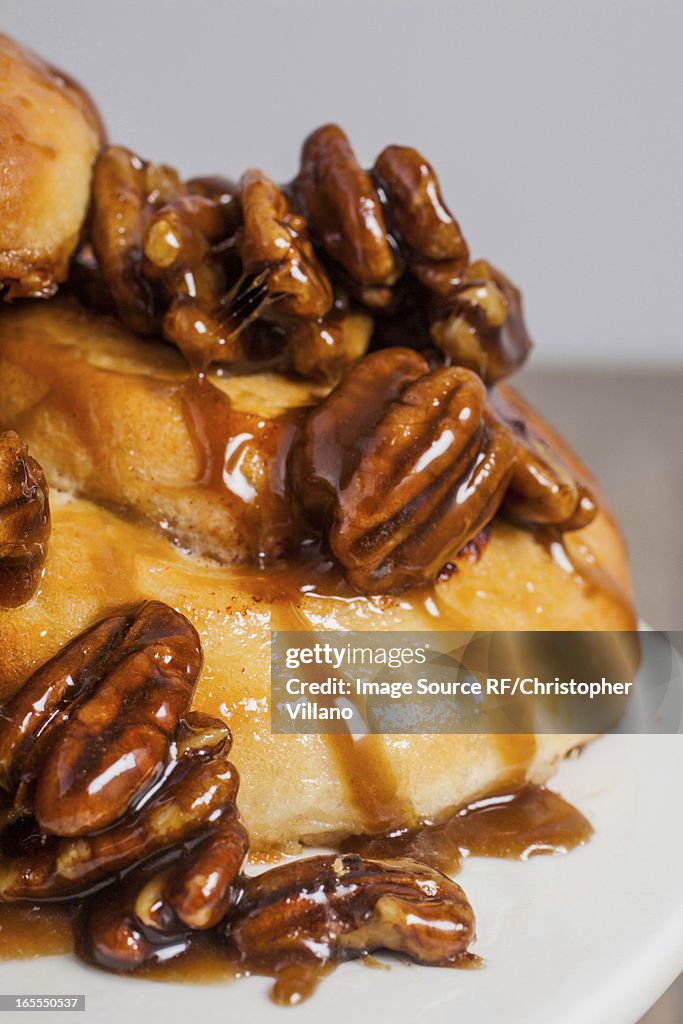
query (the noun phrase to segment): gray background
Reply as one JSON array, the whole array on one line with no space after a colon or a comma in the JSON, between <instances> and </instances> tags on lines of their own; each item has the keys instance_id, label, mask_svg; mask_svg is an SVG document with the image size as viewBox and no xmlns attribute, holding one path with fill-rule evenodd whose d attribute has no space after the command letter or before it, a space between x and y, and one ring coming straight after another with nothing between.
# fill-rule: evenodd
<instances>
[{"instance_id":1,"label":"gray background","mask_svg":"<svg viewBox=\"0 0 683 1024\"><path fill-rule=\"evenodd\" d=\"M629 542L640 614L658 628L683 629L683 559L681 441L683 434L683 350L681 324L683 133L683 4L678 0L436 0L249 0L227 3L211 0L2 0L2 27L82 80L97 99L113 139L155 159L176 163L186 174L215 171L234 174L256 164L283 181L295 173L301 140L316 125L335 119L347 129L361 158L369 163L386 143L403 142L420 147L435 166L475 255L488 256L522 285L537 346L530 368L517 379L520 387L557 425L586 457L615 507ZM647 1024L679 1024L683 1019L683 984L677 984L646 1017Z\"/></svg>"},{"instance_id":2,"label":"gray background","mask_svg":"<svg viewBox=\"0 0 683 1024\"><path fill-rule=\"evenodd\" d=\"M3 27L80 78L97 98L113 138L154 159L173 162L189 173L218 170L238 175L250 163L283 180L294 174L302 138L318 124L337 119L349 132L360 157L369 163L387 142L406 142L422 149L440 173L447 197L477 255L489 257L524 287L531 328L540 341L536 364L554 361L682 361L680 297L683 162L681 49L683 5L676 0L296 0L2 0Z\"/></svg>"}]
</instances>

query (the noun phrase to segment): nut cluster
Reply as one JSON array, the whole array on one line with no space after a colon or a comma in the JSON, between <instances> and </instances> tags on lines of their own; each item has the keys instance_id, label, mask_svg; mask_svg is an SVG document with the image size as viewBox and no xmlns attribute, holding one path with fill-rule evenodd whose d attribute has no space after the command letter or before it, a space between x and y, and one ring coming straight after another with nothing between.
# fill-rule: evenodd
<instances>
[{"instance_id":1,"label":"nut cluster","mask_svg":"<svg viewBox=\"0 0 683 1024\"><path fill-rule=\"evenodd\" d=\"M369 171L360 166L344 132L333 124L314 130L302 147L299 173L289 185L279 186L260 170L250 169L237 182L215 177L182 181L174 169L149 163L122 147L104 147L95 165L87 236L70 281L82 298L111 310L139 335L164 335L199 371L215 360L237 368L278 367L337 385L307 416L289 462L285 490L304 508L311 531L322 538L356 590L376 593L393 592L434 579L443 565L486 526L500 509L519 525L573 530L588 524L597 510L591 493L535 434L507 410L495 384L522 364L530 348L518 288L485 260L472 261L459 225L445 205L433 167L414 148L387 146ZM299 522L300 508L292 508L291 520Z\"/></svg>"},{"instance_id":2,"label":"nut cluster","mask_svg":"<svg viewBox=\"0 0 683 1024\"><path fill-rule=\"evenodd\" d=\"M182 182L172 169L151 164L116 146L104 149L95 167L89 238L95 260L82 253L74 283L94 301L108 303L131 328L143 334L163 333L199 369L216 360L239 365L272 365L338 383L329 396L310 412L290 462L291 489L351 583L359 592L393 592L434 579L448 558L460 551L501 510L521 525L576 529L590 521L597 508L588 490L531 431L503 409L492 386L522 364L532 344L524 323L520 291L484 259L473 262L459 226L445 204L434 169L415 148L386 147L369 171L361 167L343 130L332 124L314 130L302 147L299 173L288 186L279 187L260 170L248 170L237 183L214 177Z\"/></svg>"},{"instance_id":3,"label":"nut cluster","mask_svg":"<svg viewBox=\"0 0 683 1024\"><path fill-rule=\"evenodd\" d=\"M128 971L188 950L198 932L214 931L231 959L278 977L300 964L314 969L379 947L398 950L425 964L451 963L463 954L475 934L473 913L461 888L441 873L416 862L367 860L355 855L310 858L273 869L255 878L242 875L249 840L236 808L238 774L226 758L232 738L224 722L189 710L203 658L196 630L182 615L160 602L150 601L132 610L115 613L85 631L34 674L0 712L0 792L2 796L0 844L0 902L73 900L82 905L77 949L84 958L106 968Z\"/></svg>"},{"instance_id":4,"label":"nut cluster","mask_svg":"<svg viewBox=\"0 0 683 1024\"><path fill-rule=\"evenodd\" d=\"M387 146L369 172L361 168L343 131L333 124L316 130L304 143L299 174L289 186L279 187L260 170L248 170L237 183L215 178L182 182L173 169L148 163L121 147L107 147L95 165L88 247L80 255L73 283L89 299L112 307L130 328L145 335L159 333L182 350L193 365L271 358L306 376L333 378L363 355L370 344L382 344L409 319L420 321L414 345L441 350L440 361L470 367L489 383L509 373L524 360L531 343L523 323L519 293L504 276L481 260L472 264L460 228L444 203L433 168L414 148Z\"/></svg>"},{"instance_id":5,"label":"nut cluster","mask_svg":"<svg viewBox=\"0 0 683 1024\"><path fill-rule=\"evenodd\" d=\"M172 169L146 162L122 147L106 147L95 164L88 247L82 252L72 282L83 298L112 310L133 330L146 336L162 332L165 338L182 350L190 363L200 369L216 359L227 363L280 355L292 368L309 376L327 376L362 355L369 341L371 321L360 313L336 309L332 286L307 234L305 219L294 210L288 196L261 171L249 170L236 185L222 178L199 178L183 183Z\"/></svg>"},{"instance_id":6,"label":"nut cluster","mask_svg":"<svg viewBox=\"0 0 683 1024\"><path fill-rule=\"evenodd\" d=\"M0 607L15 607L28 601L38 586L46 555L51 526L48 489L42 469L32 457L18 435L13 430L0 431Z\"/></svg>"},{"instance_id":7,"label":"nut cluster","mask_svg":"<svg viewBox=\"0 0 683 1024\"><path fill-rule=\"evenodd\" d=\"M224 756L231 738L225 723L188 712L203 659L196 631L183 616L159 602L150 601L131 611L114 614L87 630L39 669L3 709L0 721L0 786L5 800L0 867L0 901L27 901L81 898L124 878L126 890L139 890L137 899L144 900L149 881L142 873L153 859L165 858L166 871L157 891L158 942L165 942L165 929L209 928L224 916L247 848L246 833L236 811L237 773ZM135 955L130 943L121 941L122 960ZM95 949L100 939L96 926L90 935Z\"/></svg>"},{"instance_id":8,"label":"nut cluster","mask_svg":"<svg viewBox=\"0 0 683 1024\"><path fill-rule=\"evenodd\" d=\"M292 461L292 473L302 506L326 538L333 555L344 568L349 582L361 592L400 592L404 587L434 579L440 568L478 534L501 507L524 525L551 525L560 529L576 529L590 521L596 509L587 487L575 481L568 469L524 426L502 415L493 404L479 376L460 365L431 370L425 359L414 350L391 348L372 353L347 372L333 391L309 414Z\"/></svg>"}]
</instances>

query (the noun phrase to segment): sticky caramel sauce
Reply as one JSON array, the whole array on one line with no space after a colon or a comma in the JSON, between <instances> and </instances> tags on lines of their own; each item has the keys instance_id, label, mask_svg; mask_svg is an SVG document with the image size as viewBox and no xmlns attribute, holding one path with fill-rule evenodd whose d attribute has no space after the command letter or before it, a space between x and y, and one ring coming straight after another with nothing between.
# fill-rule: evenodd
<instances>
[{"instance_id":1,"label":"sticky caramel sauce","mask_svg":"<svg viewBox=\"0 0 683 1024\"><path fill-rule=\"evenodd\" d=\"M300 530L296 505L289 497L286 468L289 452L304 414L303 408L288 409L271 418L236 408L228 396L204 376L188 378L172 388L180 401L189 435L196 451L199 473L193 487L199 491L209 491L225 505L239 528L247 548L255 554L257 561L289 547L299 538Z\"/></svg>"},{"instance_id":2,"label":"sticky caramel sauce","mask_svg":"<svg viewBox=\"0 0 683 1024\"><path fill-rule=\"evenodd\" d=\"M0 960L30 959L35 957L65 954L73 951L72 915L66 905L54 904L0 904Z\"/></svg>"},{"instance_id":3,"label":"sticky caramel sauce","mask_svg":"<svg viewBox=\"0 0 683 1024\"><path fill-rule=\"evenodd\" d=\"M590 839L593 829L585 817L559 795L542 787L526 786L516 791L489 796L465 807L438 825L425 824L413 829L381 834L350 837L341 844L342 852L355 852L371 859L412 858L452 875L459 870L463 856L481 856L525 860L535 855L565 853ZM256 974L274 978L271 999L281 1005L294 1005L309 997L336 964L294 960L273 969L240 960L227 943L214 933L194 933L186 952L172 960L148 965L136 971L132 977L179 983L221 983ZM73 927L77 927L69 907L54 902L40 905L0 904L0 959L7 960L69 953L74 949ZM451 966L459 968L475 968L482 965L481 957L467 952ZM382 963L370 956L363 958L372 967Z\"/></svg>"},{"instance_id":4,"label":"sticky caramel sauce","mask_svg":"<svg viewBox=\"0 0 683 1024\"><path fill-rule=\"evenodd\" d=\"M149 964L140 968L132 975L125 975L130 979L187 984L223 984L254 976L270 977L273 982L269 995L272 1001L281 1006L292 1006L304 1001L314 993L321 981L333 971L336 965L333 961L324 962L303 959L286 961L277 968L268 969L261 963L242 962L232 948L213 933L195 933L186 952L168 961ZM372 957L360 957L363 962Z\"/></svg>"},{"instance_id":5,"label":"sticky caramel sauce","mask_svg":"<svg viewBox=\"0 0 683 1024\"><path fill-rule=\"evenodd\" d=\"M334 964L291 963L278 973L265 971L262 967L241 963L227 945L213 933L204 934L196 933L187 951L172 960L145 965L126 978L188 984L223 984L255 974L263 974L275 979L270 996L278 1005L294 1005L310 997L324 977L333 970ZM67 906L58 904L25 905L17 904L0 904L0 960L5 961L74 953L77 922Z\"/></svg>"},{"instance_id":6,"label":"sticky caramel sauce","mask_svg":"<svg viewBox=\"0 0 683 1024\"><path fill-rule=\"evenodd\" d=\"M126 980L148 980L180 984L222 984L257 975L273 979L270 997L276 1004L283 1006L296 1005L312 996L319 984L335 969L336 963L331 961L293 960L269 971L262 963L241 962L231 947L214 933L195 933L186 952L170 960L146 965L125 976ZM15 905L0 906L0 960L14 960L72 953L75 947L74 934L77 923L67 908L56 904L26 907ZM482 959L475 954L465 953L449 966L462 969L471 969L482 965ZM368 954L359 958L361 963L377 969L389 969L389 964Z\"/></svg>"},{"instance_id":7,"label":"sticky caramel sauce","mask_svg":"<svg viewBox=\"0 0 683 1024\"><path fill-rule=\"evenodd\" d=\"M342 844L342 850L373 858L410 857L450 874L457 873L463 857L471 855L526 860L538 854L565 853L588 840L594 830L587 819L574 807L553 791L537 786L525 786L515 792L489 796L469 805L439 824L428 824L387 834L349 837Z\"/></svg>"}]
</instances>

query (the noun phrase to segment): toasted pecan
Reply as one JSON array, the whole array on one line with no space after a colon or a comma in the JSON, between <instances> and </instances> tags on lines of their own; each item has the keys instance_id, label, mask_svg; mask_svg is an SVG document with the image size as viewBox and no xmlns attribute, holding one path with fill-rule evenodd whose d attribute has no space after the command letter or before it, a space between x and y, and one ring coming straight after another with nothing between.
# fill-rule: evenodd
<instances>
[{"instance_id":1,"label":"toasted pecan","mask_svg":"<svg viewBox=\"0 0 683 1024\"><path fill-rule=\"evenodd\" d=\"M302 503L327 532L330 548L345 569L349 581L360 590L375 592L399 591L409 585L433 579L440 567L492 518L502 500L512 471L514 448L509 429L486 413L486 391L478 376L461 367L432 370L421 356L409 349L388 349L369 355L346 375L333 391L310 415L293 465Z\"/></svg>"}]
</instances>

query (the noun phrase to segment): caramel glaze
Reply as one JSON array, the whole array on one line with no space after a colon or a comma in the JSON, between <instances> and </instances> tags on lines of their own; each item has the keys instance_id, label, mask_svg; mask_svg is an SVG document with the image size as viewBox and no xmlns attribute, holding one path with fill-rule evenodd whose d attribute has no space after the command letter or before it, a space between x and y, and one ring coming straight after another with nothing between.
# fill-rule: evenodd
<instances>
[{"instance_id":1,"label":"caramel glaze","mask_svg":"<svg viewBox=\"0 0 683 1024\"><path fill-rule=\"evenodd\" d=\"M210 491L231 511L247 547L260 566L271 556L292 548L301 535L302 525L296 503L290 498L287 471L288 456L305 413L304 409L290 409L271 419L235 409L230 400L202 374L189 378L177 387L189 433L196 451L200 467L195 487ZM250 447L259 454L259 480L250 473Z\"/></svg>"},{"instance_id":2,"label":"caramel glaze","mask_svg":"<svg viewBox=\"0 0 683 1024\"><path fill-rule=\"evenodd\" d=\"M535 855L565 853L588 840L593 830L587 819L561 796L543 787L525 786L517 791L490 796L467 806L439 824L424 824L414 829L374 835L349 837L341 844L342 851L382 860L411 858L452 875L458 872L463 856L480 856L527 860ZM294 1005L311 995L322 978L334 968L332 963L313 963L300 959L288 960L274 968L239 956L237 950L216 931L179 938L186 948L181 956L138 969L133 976L176 982L221 982L253 974L275 977L272 999L282 1005ZM68 953L74 949L79 931L77 915L64 904L0 904L0 959L12 959ZM470 953L452 963L456 967L479 966L480 959ZM106 899L107 890L89 899Z\"/></svg>"},{"instance_id":3,"label":"caramel glaze","mask_svg":"<svg viewBox=\"0 0 683 1024\"><path fill-rule=\"evenodd\" d=\"M342 844L342 849L373 858L411 857L450 874L458 872L463 856L469 855L527 860L536 854L565 853L589 839L593 830L587 819L574 807L557 794L543 787L527 785L516 791L486 797L469 805L438 825L425 824L413 829L398 830L387 834L349 837Z\"/></svg>"},{"instance_id":4,"label":"caramel glaze","mask_svg":"<svg viewBox=\"0 0 683 1024\"><path fill-rule=\"evenodd\" d=\"M290 449L306 409L296 407L267 416L235 407L229 396L202 374L197 375L163 365L157 378L146 383L151 402L167 416L179 411L196 457L196 478L185 481L171 484L165 478L155 476L156 468L149 452L136 471L150 475L149 486L155 491L154 515L136 505L134 473L104 456L110 463L102 472L103 441L112 431L111 412L102 410L94 396L110 382L123 402L125 375L91 365L81 373L78 353L61 353L59 347L38 344L20 327L16 335L21 342L21 358L7 360L31 376L44 393L44 398L12 417L17 430L30 439L45 414L67 423L92 470L88 477L75 483L73 490L134 515L156 522L165 515L170 535L206 554L227 561L213 535L236 533L243 554L258 566L293 549L302 538L301 514L288 492L287 465ZM199 500L204 517L184 526L175 522L176 508L190 499ZM65 471L59 461L52 469L53 477Z\"/></svg>"}]
</instances>

